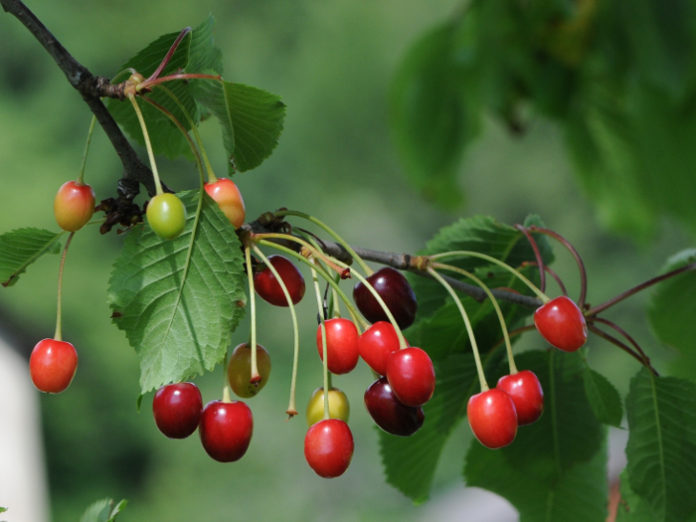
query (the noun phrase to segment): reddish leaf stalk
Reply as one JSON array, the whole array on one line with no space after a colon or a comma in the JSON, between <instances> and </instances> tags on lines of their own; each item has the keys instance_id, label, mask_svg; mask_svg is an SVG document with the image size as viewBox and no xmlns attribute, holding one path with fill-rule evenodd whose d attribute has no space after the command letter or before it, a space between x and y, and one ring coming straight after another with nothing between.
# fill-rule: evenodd
<instances>
[{"instance_id":1,"label":"reddish leaf stalk","mask_svg":"<svg viewBox=\"0 0 696 522\"><path fill-rule=\"evenodd\" d=\"M179 34L171 46L167 53L153 73L147 79L145 82L156 79L170 61L179 45L185 36L192 31L192 27L185 27Z\"/></svg>"},{"instance_id":2,"label":"reddish leaf stalk","mask_svg":"<svg viewBox=\"0 0 696 522\"><path fill-rule=\"evenodd\" d=\"M655 369L649 364L646 364L641 355L628 346L624 343L615 337L608 333L598 328L592 324L589 324L588 327L592 332L596 334L615 345L626 352L640 362L642 365L647 367L653 374L657 376L659 375Z\"/></svg>"},{"instance_id":3,"label":"reddish leaf stalk","mask_svg":"<svg viewBox=\"0 0 696 522\"><path fill-rule=\"evenodd\" d=\"M641 356L643 360L644 365L653 371L653 373L657 374L653 368L652 369L651 363L649 358L644 351L636 341L622 328L613 322L603 318L598 317L594 317L593 320L595 322L599 322L608 326L616 331L622 335L635 349Z\"/></svg>"},{"instance_id":4,"label":"reddish leaf stalk","mask_svg":"<svg viewBox=\"0 0 696 522\"><path fill-rule=\"evenodd\" d=\"M527 239L534 253L536 260L536 264L539 268L539 274L540 280L539 289L545 293L545 265L539 249L537 244L535 240L530 233L527 228L520 224L517 224L513 226L522 233Z\"/></svg>"}]
</instances>

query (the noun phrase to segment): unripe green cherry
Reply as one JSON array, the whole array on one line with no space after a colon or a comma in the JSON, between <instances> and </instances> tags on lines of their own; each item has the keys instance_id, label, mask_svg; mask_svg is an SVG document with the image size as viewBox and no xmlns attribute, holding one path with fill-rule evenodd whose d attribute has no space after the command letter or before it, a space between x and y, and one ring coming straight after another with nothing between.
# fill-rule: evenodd
<instances>
[{"instance_id":1,"label":"unripe green cherry","mask_svg":"<svg viewBox=\"0 0 696 522\"><path fill-rule=\"evenodd\" d=\"M159 236L165 239L173 239L179 235L185 227L186 219L186 213L184 205L178 197L171 193L162 193L153 197L148 204L146 212L148 222L153 231Z\"/></svg>"},{"instance_id":2,"label":"unripe green cherry","mask_svg":"<svg viewBox=\"0 0 696 522\"><path fill-rule=\"evenodd\" d=\"M348 422L350 410L349 402L345 393L339 389L334 387L330 387L328 395L329 411L329 418L338 419ZM324 418L324 391L323 387L318 387L312 394L308 403L306 415L308 425L311 426Z\"/></svg>"}]
</instances>

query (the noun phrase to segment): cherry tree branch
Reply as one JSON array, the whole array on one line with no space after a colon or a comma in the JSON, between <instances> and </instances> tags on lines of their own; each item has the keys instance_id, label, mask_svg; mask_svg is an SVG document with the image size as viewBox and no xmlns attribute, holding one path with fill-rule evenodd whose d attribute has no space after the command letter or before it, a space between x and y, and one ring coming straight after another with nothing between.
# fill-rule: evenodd
<instances>
[{"instance_id":1,"label":"cherry tree branch","mask_svg":"<svg viewBox=\"0 0 696 522\"><path fill-rule=\"evenodd\" d=\"M128 195L132 198L137 194L138 188L136 181L143 184L151 195L155 193L154 181L151 170L142 162L101 100L102 97L123 98L123 87L119 85L112 85L108 78L95 76L72 56L59 41L21 0L0 0L2 8L21 22L44 48L63 72L71 86L77 90L103 129L120 159L124 169L124 178L120 184L136 192Z\"/></svg>"}]
</instances>

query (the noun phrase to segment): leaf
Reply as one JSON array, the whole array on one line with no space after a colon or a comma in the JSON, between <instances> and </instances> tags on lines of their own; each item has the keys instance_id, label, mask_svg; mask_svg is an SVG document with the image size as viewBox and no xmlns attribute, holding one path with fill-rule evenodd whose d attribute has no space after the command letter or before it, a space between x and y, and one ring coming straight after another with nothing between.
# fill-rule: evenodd
<instances>
[{"instance_id":1,"label":"leaf","mask_svg":"<svg viewBox=\"0 0 696 522\"><path fill-rule=\"evenodd\" d=\"M692 494L696 485L696 385L692 382L672 377L657 377L643 367L631 381L629 393L626 400L626 408L630 433L626 448L628 480L631 488L651 509L655 521L676 521L687 520L696 513L696 498Z\"/></svg>"},{"instance_id":2,"label":"leaf","mask_svg":"<svg viewBox=\"0 0 696 522\"><path fill-rule=\"evenodd\" d=\"M696 337L696 324L693 320L696 315L696 303L693 298L696 293L696 271L690 270L660 283L652 293L648 311L649 320L654 333L661 342L677 350L679 358L671 365L672 375L695 380L696 376L696 348L693 341ZM662 272L665 273L696 261L696 249L689 249L678 253L668 260Z\"/></svg>"},{"instance_id":3,"label":"leaf","mask_svg":"<svg viewBox=\"0 0 696 522\"><path fill-rule=\"evenodd\" d=\"M412 183L422 191L425 197L440 205L451 208L460 203L462 198L461 191L455 178L465 145L478 133L480 106L477 102L476 84L472 64L474 49L469 39L472 26L468 16L435 27L414 44L407 54L395 75L390 93L390 119L394 141Z\"/></svg>"},{"instance_id":4,"label":"leaf","mask_svg":"<svg viewBox=\"0 0 696 522\"><path fill-rule=\"evenodd\" d=\"M17 282L19 277L33 262L46 253L54 254L60 251L59 239L64 235L62 231L58 233L35 228L22 228L0 235L0 283L4 286L10 286Z\"/></svg>"},{"instance_id":5,"label":"leaf","mask_svg":"<svg viewBox=\"0 0 696 522\"><path fill-rule=\"evenodd\" d=\"M620 477L620 490L621 500L618 504L617 509L616 522L654 522L654 517L651 508L630 488L628 474L625 468Z\"/></svg>"},{"instance_id":6,"label":"leaf","mask_svg":"<svg viewBox=\"0 0 696 522\"><path fill-rule=\"evenodd\" d=\"M165 76L181 69L189 73L210 72L217 74L222 73L221 53L214 45L212 37L213 18L210 17L184 37L170 61L159 76ZM187 141L180 131L167 116L151 105L139 98L138 102L147 125L154 152L172 158L183 155L189 158L193 157ZM200 116L200 109L191 93L191 84L179 80L165 83L166 88L177 98L181 106L161 87L155 87L153 91L145 96L171 112L187 130L191 128L191 121L198 123ZM165 34L152 42L123 65L120 70L133 68L147 78L157 67L166 54L179 33ZM133 139L144 145L143 134L131 103L127 101L111 99L107 103L109 110L117 121Z\"/></svg>"},{"instance_id":7,"label":"leaf","mask_svg":"<svg viewBox=\"0 0 696 522\"><path fill-rule=\"evenodd\" d=\"M200 219L196 219L199 191L191 191L179 195L186 206L188 218L185 231L176 239L169 241L160 239L146 226L135 229L128 235L121 254L114 264L109 286L109 300L116 325L125 332L140 359L141 374L140 381L142 393L169 382L183 381L212 368L223 358L231 340L231 335L244 311L245 301L243 263L239 241L233 228L214 202L207 196L203 197Z\"/></svg>"},{"instance_id":8,"label":"leaf","mask_svg":"<svg viewBox=\"0 0 696 522\"><path fill-rule=\"evenodd\" d=\"M606 432L595 418L586 397L582 378L583 366L578 354L567 354L551 350L544 352L527 352L516 358L519 366L534 371L540 379L545 395L545 411L536 423L520 427L515 442L499 450L490 450L474 440L467 454L464 475L467 485L485 488L504 497L518 509L521 521L576 521L581 522L604 521L606 517L607 488L606 467Z\"/></svg>"},{"instance_id":9,"label":"leaf","mask_svg":"<svg viewBox=\"0 0 696 522\"><path fill-rule=\"evenodd\" d=\"M114 522L127 503L125 499L120 501L114 505L114 500L107 498L95 502L87 508L80 519L80 522Z\"/></svg>"},{"instance_id":10,"label":"leaf","mask_svg":"<svg viewBox=\"0 0 696 522\"><path fill-rule=\"evenodd\" d=\"M620 427L623 414L622 402L618 392L614 386L602 375L585 365L582 375L585 392L591 408L599 422L613 426Z\"/></svg>"},{"instance_id":11,"label":"leaf","mask_svg":"<svg viewBox=\"0 0 696 522\"><path fill-rule=\"evenodd\" d=\"M223 133L223 143L229 157L229 170L232 175L236 170L243 171L256 167L268 157L276 146L283 127L285 112L285 105L278 96L257 88L237 83L205 80L193 82L196 87L194 95L198 101L210 109L220 123Z\"/></svg>"}]
</instances>

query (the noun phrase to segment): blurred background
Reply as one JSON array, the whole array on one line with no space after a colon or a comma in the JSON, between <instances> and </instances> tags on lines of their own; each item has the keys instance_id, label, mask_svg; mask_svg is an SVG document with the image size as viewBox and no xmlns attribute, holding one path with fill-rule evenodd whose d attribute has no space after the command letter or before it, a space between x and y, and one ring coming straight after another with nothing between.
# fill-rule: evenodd
<instances>
[{"instance_id":1,"label":"blurred background","mask_svg":"<svg viewBox=\"0 0 696 522\"><path fill-rule=\"evenodd\" d=\"M676 224L660 220L651 239L637 244L604 228L576 181L558 126L543 117L532 119L524 134L513 136L496 120L483 119L480 137L471 144L457 172L457 183L467 190L463 204L445 211L430 204L406 179L389 132L387 96L394 75L407 50L427 29L453 15L460 1L387 0L377 3L295 0L166 2L162 1L80 2L28 4L68 50L95 74L112 76L124 61L157 36L201 23L211 12L216 17L216 41L224 54L226 79L257 86L281 96L287 107L285 128L276 151L261 167L237 177L250 218L282 206L305 211L325 220L354 245L397 252L416 252L439 228L459 218L482 213L512 225L533 212L568 238L583 255L588 269L590 302L598 303L657 273L668 256L689 244L689 236ZM222 465L205 456L196 435L180 442L164 438L154 426L147 394L138 413L138 365L124 335L111 324L105 294L111 266L122 241L114 232L104 237L90 231L77 235L68 256L64 281L63 332L80 353L80 367L68 394L41 396L31 388L25 363L15 361L24 378L4 380L0 403L2 432L14 418L40 424L41 442L22 464L0 464L3 478L19 477L24 470L12 466L46 467L46 516L55 521L77 520L88 504L106 496L130 501L120 519L137 521L240 520L504 520L452 507L451 498L463 499L462 458L471 436L463 423L444 452L430 502L417 506L383 480L375 429L362 405L362 393L373 378L365 365L333 382L349 395L356 448L353 463L343 477L320 480L305 464L302 446L306 425L302 416L288 422L284 414L289 386L292 337L288 313L260 302L259 339L273 358L272 378L264 392L248 401L255 414L254 438L246 456L238 463ZM28 226L55 229L51 203L58 186L77 175L91 114L41 47L13 17L1 13L0 28L4 43L0 48L0 232ZM54 333L57 256L47 256L30 268L17 285L0 290L0 334L26 358L35 342ZM100 199L112 196L122 167L102 132L96 130L85 176ZM307 299L298 308L304 328L298 403L302 408L314 388L321 385L321 368L314 349L315 311ZM616 309L611 316L641 342L655 359L665 352L655 346L643 315L645 296L637 296ZM637 364L615 349L603 344L589 354L593 363L624 392ZM198 177L192 164L160 160L159 169L168 184L178 190L193 186ZM211 120L202 127L205 143L218 171L225 169L218 127ZM205 402L218 398L221 369L198 380ZM571 296L578 290L573 265L559 250L557 272L566 276ZM13 522L12 501L0 488L0 506L11 507L5 518ZM234 338L246 341L246 321ZM32 484L36 496L45 488ZM0 437L3 445L17 443Z\"/></svg>"}]
</instances>

